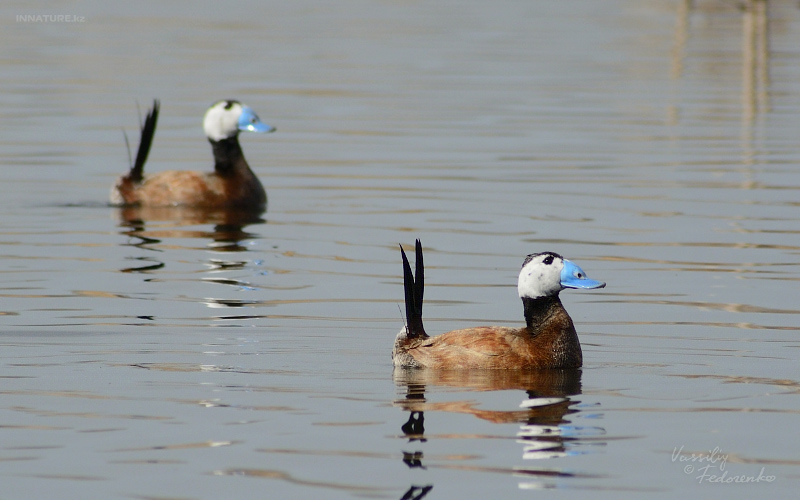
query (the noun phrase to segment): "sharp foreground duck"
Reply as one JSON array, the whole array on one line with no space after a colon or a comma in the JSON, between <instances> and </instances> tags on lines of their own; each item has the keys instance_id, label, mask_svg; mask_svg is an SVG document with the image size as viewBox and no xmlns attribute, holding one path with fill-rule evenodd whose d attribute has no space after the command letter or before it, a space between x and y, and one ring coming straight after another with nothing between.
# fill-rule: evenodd
<instances>
[{"instance_id":1,"label":"sharp foreground duck","mask_svg":"<svg viewBox=\"0 0 800 500\"><path fill-rule=\"evenodd\" d=\"M518 292L523 303L526 326L520 328L485 326L451 331L435 337L426 334L422 321L422 311L424 287L424 269L421 242L416 240L416 270L413 274L408 260L402 248L406 313L406 325L397 336L392 354L394 366L410 368L458 369L579 368L582 364L582 353L579 340L572 321L559 298L559 292L566 288L592 289L605 287L605 283L589 279L581 268L572 262L553 252L534 253L526 257L519 275Z\"/></svg>"},{"instance_id":2,"label":"sharp foreground duck","mask_svg":"<svg viewBox=\"0 0 800 500\"><path fill-rule=\"evenodd\" d=\"M252 109L234 100L219 101L210 107L205 114L203 124L205 132L211 145L215 162L214 172L176 171L167 171L149 175L144 175L144 166L154 137L160 106L156 99L142 126L140 142L135 161L127 174L121 177L111 190L110 200L113 205L158 207L173 206L258 210L266 207L267 197L263 186L247 164L238 140L238 134L242 131L265 133L276 129L261 121Z\"/></svg>"}]
</instances>

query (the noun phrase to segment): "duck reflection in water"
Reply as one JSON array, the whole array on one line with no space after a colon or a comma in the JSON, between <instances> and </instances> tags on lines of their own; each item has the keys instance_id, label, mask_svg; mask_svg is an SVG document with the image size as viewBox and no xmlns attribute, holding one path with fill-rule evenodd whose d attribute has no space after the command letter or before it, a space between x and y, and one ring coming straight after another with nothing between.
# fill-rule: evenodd
<instances>
[{"instance_id":1,"label":"duck reflection in water","mask_svg":"<svg viewBox=\"0 0 800 500\"><path fill-rule=\"evenodd\" d=\"M121 207L118 211L122 233L130 239L127 245L156 252L163 251L157 247L165 239L170 238L206 240L208 248L218 252L244 252L249 249L241 241L260 237L244 229L250 225L265 224L265 220L261 218L261 211L253 212L239 210L217 209L213 210L187 207ZM147 272L162 268L164 263L153 255L132 257L145 263L144 265L125 268L121 272ZM211 262L211 268L229 268L237 266L227 261ZM212 224L210 229L198 229L197 226Z\"/></svg>"},{"instance_id":2,"label":"duck reflection in water","mask_svg":"<svg viewBox=\"0 0 800 500\"><path fill-rule=\"evenodd\" d=\"M520 428L516 435L523 448L522 456L524 460L557 458L581 453L581 445L587 445L589 440L606 433L602 428L574 426L568 416L581 412L575 407L580 404L572 398L581 393L581 369L547 370L428 370L395 368L394 379L397 386L405 389L405 397L395 401L395 405L410 413L408 419L400 428L409 443L426 443L425 417L433 412L457 413L473 415L485 421L496 423L520 423ZM511 410L490 410L479 408L476 400L465 400L434 402L425 397L429 387L441 387L460 388L472 392L511 390L522 390L527 395L518 408ZM553 471L552 467L544 468L523 467L514 469L513 473L542 477L574 477L573 473ZM403 463L412 468L426 468L423 450L417 449L412 452L403 451ZM436 467L449 467L440 464Z\"/></svg>"},{"instance_id":3,"label":"duck reflection in water","mask_svg":"<svg viewBox=\"0 0 800 500\"><path fill-rule=\"evenodd\" d=\"M432 485L428 485L424 486L411 486L401 498L400 500L420 500L424 498L433 487Z\"/></svg>"}]
</instances>

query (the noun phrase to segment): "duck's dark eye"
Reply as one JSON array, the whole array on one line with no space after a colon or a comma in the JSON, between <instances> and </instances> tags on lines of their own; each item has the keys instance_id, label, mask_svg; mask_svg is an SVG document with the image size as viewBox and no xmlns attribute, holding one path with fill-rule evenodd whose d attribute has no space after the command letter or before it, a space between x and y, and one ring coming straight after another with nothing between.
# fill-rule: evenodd
<instances>
[{"instance_id":1,"label":"duck's dark eye","mask_svg":"<svg viewBox=\"0 0 800 500\"><path fill-rule=\"evenodd\" d=\"M547 265L548 265L552 264L554 259L553 256L548 256L544 259L543 263Z\"/></svg>"},{"instance_id":2,"label":"duck's dark eye","mask_svg":"<svg viewBox=\"0 0 800 500\"><path fill-rule=\"evenodd\" d=\"M576 274L576 278L577 277L581 279L585 276L583 274L579 272L579 273Z\"/></svg>"}]
</instances>

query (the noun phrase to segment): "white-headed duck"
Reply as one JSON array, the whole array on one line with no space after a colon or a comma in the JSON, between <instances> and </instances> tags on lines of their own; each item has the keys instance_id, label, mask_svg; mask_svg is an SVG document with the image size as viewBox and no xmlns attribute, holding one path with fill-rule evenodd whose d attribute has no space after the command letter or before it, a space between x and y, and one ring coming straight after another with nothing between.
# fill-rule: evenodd
<instances>
[{"instance_id":1,"label":"white-headed duck","mask_svg":"<svg viewBox=\"0 0 800 500\"><path fill-rule=\"evenodd\" d=\"M559 292L566 288L592 289L605 287L605 283L589 279L581 268L572 262L553 252L534 253L526 257L519 275L518 292L523 303L526 326L520 328L485 326L451 331L435 337L428 336L423 328L422 313L424 286L424 269L421 242L416 240L416 269L413 275L408 260L401 246L403 264L406 313L406 325L397 336L392 354L393 362L396 367L446 369L520 369L580 368L582 364L582 354L579 340L572 321L559 298Z\"/></svg>"},{"instance_id":2,"label":"white-headed duck","mask_svg":"<svg viewBox=\"0 0 800 500\"><path fill-rule=\"evenodd\" d=\"M177 206L210 208L233 208L249 210L263 210L266 206L267 197L264 188L247 163L238 141L238 134L242 131L265 133L276 129L261 121L252 109L234 100L225 100L217 102L206 111L203 123L204 130L212 147L215 163L214 172L176 171L166 171L150 175L144 175L144 167L154 135L159 112L159 101L155 100L142 125L140 142L135 161L127 174L121 177L111 190L110 201L115 205L156 207Z\"/></svg>"}]
</instances>

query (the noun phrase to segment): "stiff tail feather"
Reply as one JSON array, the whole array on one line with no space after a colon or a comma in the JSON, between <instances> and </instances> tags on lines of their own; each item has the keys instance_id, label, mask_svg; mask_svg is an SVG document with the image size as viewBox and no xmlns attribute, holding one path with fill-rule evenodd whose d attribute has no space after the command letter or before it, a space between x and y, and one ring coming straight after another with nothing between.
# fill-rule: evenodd
<instances>
[{"instance_id":1,"label":"stiff tail feather","mask_svg":"<svg viewBox=\"0 0 800 500\"><path fill-rule=\"evenodd\" d=\"M420 240L416 239L416 250L415 271L412 275L411 266L401 245L402 258L403 262L407 337L410 338L427 338L428 336L425 331L422 320L422 312L424 288L424 269L422 248Z\"/></svg>"},{"instance_id":2,"label":"stiff tail feather","mask_svg":"<svg viewBox=\"0 0 800 500\"><path fill-rule=\"evenodd\" d=\"M128 179L134 182L141 182L143 178L143 171L152 143L155 132L160 106L160 102L156 99L153 104L153 108L148 112L141 127L140 139L139 146L134 163L132 164L128 175Z\"/></svg>"}]
</instances>

